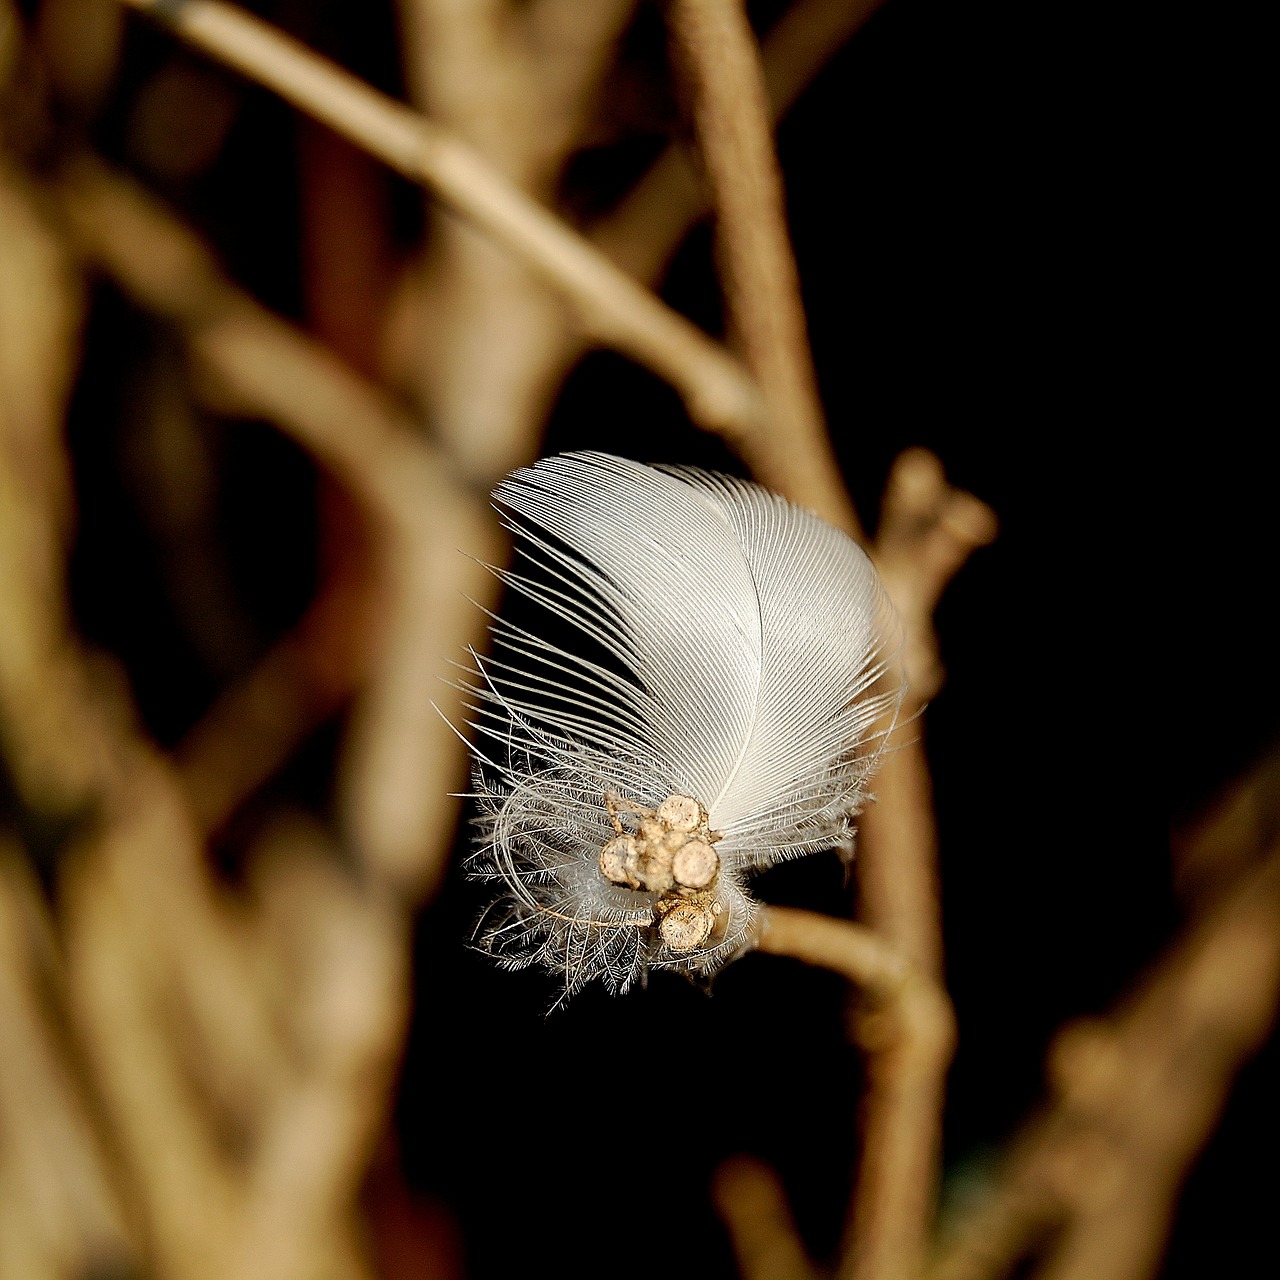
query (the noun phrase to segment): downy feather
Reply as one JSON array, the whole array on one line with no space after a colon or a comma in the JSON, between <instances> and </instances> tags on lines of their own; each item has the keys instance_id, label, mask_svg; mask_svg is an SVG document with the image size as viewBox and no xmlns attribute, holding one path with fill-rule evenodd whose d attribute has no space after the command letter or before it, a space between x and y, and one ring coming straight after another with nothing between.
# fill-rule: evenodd
<instances>
[{"instance_id":1,"label":"downy feather","mask_svg":"<svg viewBox=\"0 0 1280 1280\"><path fill-rule=\"evenodd\" d=\"M566 995L596 977L623 990L655 967L709 974L744 948L756 914L746 877L785 858L833 847L851 848L853 822L902 699L897 622L868 557L848 536L758 485L692 469L658 469L600 453L573 453L544 460L503 480L493 498L517 545L513 568L493 570L540 621L528 627L494 616L491 655L475 659L467 689L481 830L469 869L495 882L499 895L481 923L481 943L509 966L539 963L563 975ZM700 805L696 830L691 805L674 827L662 805L670 797L690 797Z\"/></svg>"}]
</instances>

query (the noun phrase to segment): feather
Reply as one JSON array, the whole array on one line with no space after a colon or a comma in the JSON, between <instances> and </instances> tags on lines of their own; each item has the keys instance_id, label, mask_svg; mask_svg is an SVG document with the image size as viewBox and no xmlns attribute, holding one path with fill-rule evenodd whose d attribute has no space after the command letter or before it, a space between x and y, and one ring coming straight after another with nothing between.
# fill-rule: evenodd
<instances>
[{"instance_id":1,"label":"feather","mask_svg":"<svg viewBox=\"0 0 1280 1280\"><path fill-rule=\"evenodd\" d=\"M494 571L533 620L492 616L490 656L474 658L466 690L481 829L469 870L495 882L499 894L481 922L482 945L511 967L537 962L563 975L566 995L596 977L623 990L657 967L708 975L743 949L756 916L747 877L783 859L852 843L852 824L902 700L898 625L868 557L847 535L757 485L693 469L653 468L599 452L551 457L507 477L492 495L517 548L514 566Z\"/></svg>"}]
</instances>

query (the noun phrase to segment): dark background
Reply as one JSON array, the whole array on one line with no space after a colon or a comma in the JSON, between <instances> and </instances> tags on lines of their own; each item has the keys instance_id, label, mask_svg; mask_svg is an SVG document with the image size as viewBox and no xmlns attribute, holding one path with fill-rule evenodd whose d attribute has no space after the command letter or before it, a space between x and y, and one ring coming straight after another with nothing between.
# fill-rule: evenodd
<instances>
[{"instance_id":1,"label":"dark background","mask_svg":"<svg viewBox=\"0 0 1280 1280\"><path fill-rule=\"evenodd\" d=\"M1251 111L1248 31L1207 32L1199 62L1242 67L1233 95L1206 117L1200 80L1160 89L1118 41L1110 14L1017 5L892 0L807 92L780 130L780 154L822 393L846 477L868 521L893 456L912 444L936 450L954 481L991 503L1002 522L998 543L977 553L945 598L938 622L950 678L925 721L940 823L948 977L962 1028L947 1114L948 1193L961 1196L1040 1094L1045 1044L1064 1018L1107 1008L1177 928L1166 835L1274 738L1280 699L1270 620L1276 546L1273 487L1258 438L1274 426L1274 395L1263 398L1245 309L1227 304L1234 282L1252 288L1255 168L1219 145ZM718 977L711 995L669 976L621 999L591 990L548 1017L552 980L501 973L466 947L479 899L455 876L418 923L416 1012L397 1105L397 1143L410 1183L455 1213L476 1280L550 1269L563 1276L730 1275L732 1265L705 1191L712 1167L732 1151L754 1151L779 1166L811 1250L826 1258L836 1246L854 1153L859 1064L843 1038L843 984L784 960L749 956ZM81 515L73 581L84 630L124 657L151 732L170 744L197 720L217 686L167 596L153 538L137 519L124 465L131 395L170 336L102 286L72 421ZM234 275L271 305L305 322L297 121L268 94L246 87L225 151L197 183L161 191L209 234ZM264 426L238 423L222 438L220 508L241 604L264 646L300 615L316 576L315 478L305 459ZM1277 1250L1269 1219L1278 1186L1275 1042L1243 1074L1218 1134L1190 1178L1167 1276L1232 1275ZM560 397L546 448L598 447L647 460L737 466L717 442L692 430L672 392L618 356L601 352L583 361ZM391 11L333 1L257 7L389 91L400 91ZM99 146L126 161L129 104L173 45L140 22L132 25L120 87L93 129ZM833 854L769 873L763 898L847 914L852 893ZM716 1101L705 1116L656 1116L599 1101L688 1071L716 1080ZM691 236L664 286L667 299L714 330L720 325L707 231ZM327 808L339 722L317 733L257 807L290 797ZM575 180L605 189L643 161L660 139L638 124L613 152L583 158ZM422 231L418 194L386 177L392 237L406 249ZM629 42L630 57L661 81L662 42L651 10ZM698 1135L690 1168L665 1168L658 1139L675 1127ZM1162 149L1178 141L1177 189L1166 191L1154 176ZM1209 215L1184 221L1188 194L1208 191Z\"/></svg>"}]
</instances>

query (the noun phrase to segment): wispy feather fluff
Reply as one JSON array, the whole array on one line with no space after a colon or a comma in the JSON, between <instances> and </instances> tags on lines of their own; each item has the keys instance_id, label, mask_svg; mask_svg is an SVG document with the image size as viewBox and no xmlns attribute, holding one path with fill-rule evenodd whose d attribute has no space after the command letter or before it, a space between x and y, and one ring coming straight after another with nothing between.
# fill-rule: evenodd
<instances>
[{"instance_id":1,"label":"wispy feather fluff","mask_svg":"<svg viewBox=\"0 0 1280 1280\"><path fill-rule=\"evenodd\" d=\"M483 945L512 967L537 961L563 975L566 994L597 976L621 990L659 966L709 974L743 948L757 911L745 883L749 874L796 855L851 844L851 826L902 698L896 621L867 555L846 535L759 486L703 471L653 468L596 452L548 458L505 479L493 497L517 544L514 568L494 571L531 609L533 623L494 617L491 656L477 657L468 689L481 833L470 869L494 882L500 894L480 926Z\"/></svg>"}]
</instances>

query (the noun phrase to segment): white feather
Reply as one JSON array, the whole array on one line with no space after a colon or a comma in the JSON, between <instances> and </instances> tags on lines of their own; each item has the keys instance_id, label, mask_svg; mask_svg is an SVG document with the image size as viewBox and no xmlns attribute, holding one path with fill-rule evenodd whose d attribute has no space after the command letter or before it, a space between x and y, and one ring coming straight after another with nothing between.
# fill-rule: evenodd
<instances>
[{"instance_id":1,"label":"white feather","mask_svg":"<svg viewBox=\"0 0 1280 1280\"><path fill-rule=\"evenodd\" d=\"M493 496L516 541L517 565L494 572L547 623L531 630L494 617L492 656L477 657L469 689L482 834L470 869L497 882L502 896L482 923L483 944L511 966L539 962L563 974L566 993L597 977L622 990L656 966L710 973L743 948L755 914L745 877L784 858L851 843L852 822L902 699L897 623L867 555L846 535L759 486L702 471L652 468L596 452L551 457L506 478ZM654 811L670 796L692 796L706 812L701 828L719 859L718 877L709 889L633 887L603 872L600 851L621 830L644 843L641 810ZM677 950L667 942L686 915L701 929L702 912L709 936ZM660 824L664 850L695 838ZM659 929L674 906L684 915Z\"/></svg>"}]
</instances>

